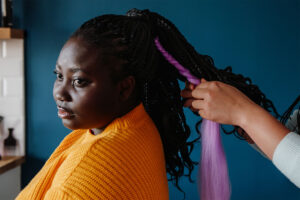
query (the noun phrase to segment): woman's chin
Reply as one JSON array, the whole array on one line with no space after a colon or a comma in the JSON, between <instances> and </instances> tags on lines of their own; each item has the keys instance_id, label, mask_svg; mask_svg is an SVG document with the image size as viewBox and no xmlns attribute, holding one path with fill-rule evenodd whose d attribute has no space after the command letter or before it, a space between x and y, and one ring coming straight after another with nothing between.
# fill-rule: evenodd
<instances>
[{"instance_id":1,"label":"woman's chin","mask_svg":"<svg viewBox=\"0 0 300 200\"><path fill-rule=\"evenodd\" d=\"M79 126L81 125L71 120L66 119L62 119L62 122L65 127L71 130L82 129L82 126Z\"/></svg>"}]
</instances>

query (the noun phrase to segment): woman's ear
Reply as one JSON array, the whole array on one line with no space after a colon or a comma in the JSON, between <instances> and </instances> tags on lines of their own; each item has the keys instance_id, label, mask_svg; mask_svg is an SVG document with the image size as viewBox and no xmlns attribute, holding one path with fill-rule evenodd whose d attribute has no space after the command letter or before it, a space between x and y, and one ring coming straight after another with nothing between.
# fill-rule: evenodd
<instances>
[{"instance_id":1,"label":"woman's ear","mask_svg":"<svg viewBox=\"0 0 300 200\"><path fill-rule=\"evenodd\" d=\"M133 93L135 89L136 82L134 77L132 76L127 76L127 77L120 81L119 84L119 96L121 101L125 101L128 100Z\"/></svg>"}]
</instances>

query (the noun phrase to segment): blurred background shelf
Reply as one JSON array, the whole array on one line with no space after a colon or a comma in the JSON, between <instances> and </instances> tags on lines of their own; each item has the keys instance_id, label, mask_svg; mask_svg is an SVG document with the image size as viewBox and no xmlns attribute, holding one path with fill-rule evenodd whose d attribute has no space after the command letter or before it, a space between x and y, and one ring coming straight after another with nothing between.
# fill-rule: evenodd
<instances>
[{"instance_id":1,"label":"blurred background shelf","mask_svg":"<svg viewBox=\"0 0 300 200\"><path fill-rule=\"evenodd\" d=\"M0 174L2 174L7 171L21 165L21 164L25 162L25 156L6 156L8 157L3 157L1 161L0 159Z\"/></svg>"},{"instance_id":2,"label":"blurred background shelf","mask_svg":"<svg viewBox=\"0 0 300 200\"><path fill-rule=\"evenodd\" d=\"M24 38L24 31L20 29L5 28L1 27L3 28L0 28L0 39L19 39Z\"/></svg>"}]
</instances>

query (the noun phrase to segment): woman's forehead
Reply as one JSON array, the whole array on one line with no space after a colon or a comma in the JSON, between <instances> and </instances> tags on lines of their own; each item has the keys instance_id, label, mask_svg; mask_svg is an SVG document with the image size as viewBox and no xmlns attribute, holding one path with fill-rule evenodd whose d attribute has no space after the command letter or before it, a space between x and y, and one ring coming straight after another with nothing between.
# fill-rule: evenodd
<instances>
[{"instance_id":1,"label":"woman's forehead","mask_svg":"<svg viewBox=\"0 0 300 200\"><path fill-rule=\"evenodd\" d=\"M103 57L108 55L104 55L101 51L102 51L101 48L95 48L83 41L76 39L69 39L62 49L60 53L59 57L57 61L57 65L61 68L67 68L73 72L80 71L91 74L97 71L102 70L106 68L103 61L104 59Z\"/></svg>"},{"instance_id":2,"label":"woman's forehead","mask_svg":"<svg viewBox=\"0 0 300 200\"><path fill-rule=\"evenodd\" d=\"M104 80L111 79L117 79L114 77L119 77L123 72L123 65L127 62L113 55L108 51L107 53L106 48L96 47L89 44L81 39L73 38L67 41L62 50L57 61L57 68L62 71L71 75L77 72L81 72L93 79L100 79Z\"/></svg>"}]
</instances>

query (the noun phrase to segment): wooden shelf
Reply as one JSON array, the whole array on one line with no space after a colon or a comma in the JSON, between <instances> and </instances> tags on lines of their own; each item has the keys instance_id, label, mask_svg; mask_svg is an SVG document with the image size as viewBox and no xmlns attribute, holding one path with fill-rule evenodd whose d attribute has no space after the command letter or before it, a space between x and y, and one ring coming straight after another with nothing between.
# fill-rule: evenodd
<instances>
[{"instance_id":1,"label":"wooden shelf","mask_svg":"<svg viewBox=\"0 0 300 200\"><path fill-rule=\"evenodd\" d=\"M25 156L7 156L5 157L6 156L2 157L2 160L0 160L0 174L1 174L20 165L25 162Z\"/></svg>"},{"instance_id":2,"label":"wooden shelf","mask_svg":"<svg viewBox=\"0 0 300 200\"><path fill-rule=\"evenodd\" d=\"M16 29L0 27L0 39L20 39L24 38L24 31L20 29Z\"/></svg>"}]
</instances>

